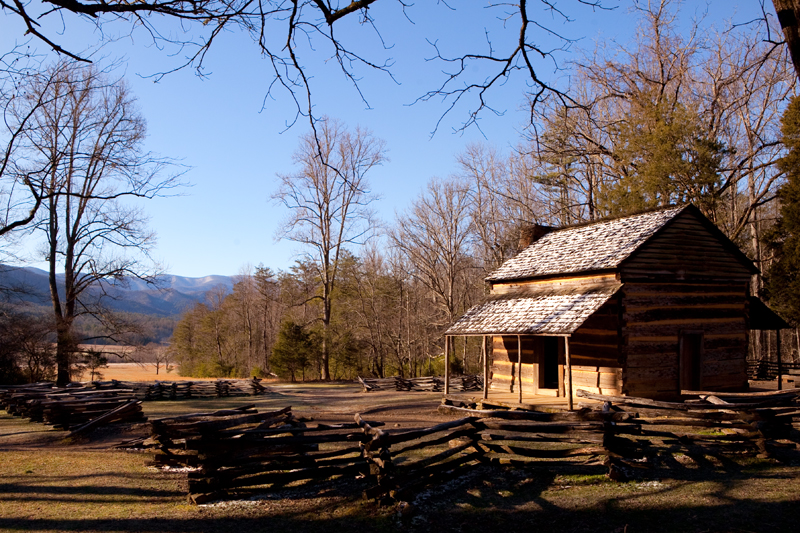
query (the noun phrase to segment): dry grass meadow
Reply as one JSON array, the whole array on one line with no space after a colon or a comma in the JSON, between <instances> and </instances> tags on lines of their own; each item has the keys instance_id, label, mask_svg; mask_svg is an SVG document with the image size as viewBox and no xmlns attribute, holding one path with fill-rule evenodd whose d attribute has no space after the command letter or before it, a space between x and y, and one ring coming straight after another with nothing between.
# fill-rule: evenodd
<instances>
[{"instance_id":1,"label":"dry grass meadow","mask_svg":"<svg viewBox=\"0 0 800 533\"><path fill-rule=\"evenodd\" d=\"M141 427L97 430L87 441L64 443L64 433L0 412L0 532L81 532L286 532L297 533L331 531L378 532L412 531L515 532L529 531L634 533L639 532L796 532L800 517L800 457L788 456L781 461L757 459L721 460L715 458L680 456L665 458L663 468L644 472L636 480L619 484L608 479L602 464L568 464L555 470L542 467L478 467L469 475L419 494L413 502L383 506L360 498L364 480L328 480L318 484L289 486L234 495L232 500L197 506L187 504L185 472L160 470L144 466L147 454L112 450L111 446L147 430ZM367 413L372 420L384 420L389 428L407 428L431 425L447 419L436 411L440 397L438 393L359 392L361 388L349 383L325 384L272 384L274 392L263 397L144 403L146 414L151 418L255 403L262 409L292 406L294 413L322 422L352 421L353 412Z\"/></svg>"},{"instance_id":2,"label":"dry grass meadow","mask_svg":"<svg viewBox=\"0 0 800 533\"><path fill-rule=\"evenodd\" d=\"M109 363L108 368L101 368L102 380L137 381L170 381L190 379L193 381L206 380L212 380L216 378L186 378L179 375L177 367L172 367L169 373L162 363L156 374L156 365L153 363Z\"/></svg>"}]
</instances>

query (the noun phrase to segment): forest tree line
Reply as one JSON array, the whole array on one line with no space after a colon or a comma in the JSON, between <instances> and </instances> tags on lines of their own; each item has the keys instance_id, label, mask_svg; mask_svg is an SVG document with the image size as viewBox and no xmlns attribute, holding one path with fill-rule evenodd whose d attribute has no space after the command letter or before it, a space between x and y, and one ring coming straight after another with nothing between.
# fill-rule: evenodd
<instances>
[{"instance_id":1,"label":"forest tree line","mask_svg":"<svg viewBox=\"0 0 800 533\"><path fill-rule=\"evenodd\" d=\"M324 117L312 122L315 130L302 137L295 156L296 172L281 176L273 200L289 214L277 236L297 242L303 254L287 272L261 266L241 273L232 292L214 291L179 320L169 349L184 375L277 375L289 379L332 379L399 374L407 376L442 372L442 332L464 311L484 297L484 276L516 253L520 230L532 223L558 227L679 203L693 202L766 273L788 256L794 232L785 211L791 204L793 133L781 133L782 118L797 89L787 47L773 38L780 30L761 21L727 27L681 20L676 6L663 2L636 6L640 24L631 43L604 42L576 54L560 89L530 94L530 123L513 149L500 149L489 143L470 145L457 157L453 176L434 179L393 222L378 222L368 179L386 159L386 144L367 130ZM25 340L13 336L24 330L52 351L49 377L56 370L60 384L68 380L76 345L90 337L115 339L133 329L84 290L99 281L154 276L146 255L153 241L140 213L117 198L152 198L180 185L169 161L141 150L145 125L123 83L94 68L63 61L47 69L4 78L3 91L7 132L1 179L17 185L2 190L7 209L0 234L33 230L46 237L51 271L67 271L65 290L51 287L52 317L46 324L28 320L29 329L13 326L21 317L3 309L0 333L10 338L0 356L1 368L15 368ZM60 149L61 143L87 139L113 149L98 160ZM458 371L476 372L479 348L475 340L456 343ZM752 293L770 296L791 319L793 300L771 289L769 276L754 278ZM92 315L106 329L86 336L75 325L83 316ZM117 128L71 129L72 125L113 125ZM798 266L776 270L793 279ZM75 168L84 169L85 180L76 179ZM760 336L754 336L754 351L760 351Z\"/></svg>"},{"instance_id":2,"label":"forest tree line","mask_svg":"<svg viewBox=\"0 0 800 533\"><path fill-rule=\"evenodd\" d=\"M423 192L389 224L373 224L370 244L340 241L321 254L313 253L323 236L324 222L295 240L312 250L287 271L276 272L262 266L241 275L231 295L215 293L184 316L176 328L172 348L184 375L238 375L274 373L286 379L324 379L323 344L327 344L331 379L371 376L436 374L443 372L443 331L464 311L484 298L484 277L516 252L521 228L531 224L562 226L633 213L670 204L694 203L766 273L776 257L775 221L780 218L779 188L786 182L787 168L778 164L788 151L781 134L781 118L797 87L787 49L769 40L770 27L749 25L719 29L697 22L679 30L678 11L666 3L638 7L639 26L633 42L619 47L606 42L584 52L571 66L568 100L551 93L531 107L532 124L513 151L501 151L488 143L468 146L457 158L458 171L446 179L432 179ZM477 340L457 341L457 371L478 372L480 347ZM318 174L327 161L302 146L295 160L302 165L301 175ZM351 132L337 123L338 140L347 146L371 138L368 132ZM753 279L753 294L767 294L763 275ZM326 304L330 309L329 328L321 326ZM323 276L333 268L336 282L327 284ZM324 265L332 250L339 254L334 263ZM367 191L363 174L359 191ZM319 181L309 187L319 192Z\"/></svg>"}]
</instances>

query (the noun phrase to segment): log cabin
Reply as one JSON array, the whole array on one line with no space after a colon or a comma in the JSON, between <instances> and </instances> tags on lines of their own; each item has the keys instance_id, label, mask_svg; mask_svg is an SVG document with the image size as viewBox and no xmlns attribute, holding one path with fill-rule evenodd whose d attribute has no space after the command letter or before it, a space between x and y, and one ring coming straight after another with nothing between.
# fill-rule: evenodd
<instances>
[{"instance_id":1,"label":"log cabin","mask_svg":"<svg viewBox=\"0 0 800 533\"><path fill-rule=\"evenodd\" d=\"M486 278L490 294L484 302L470 309L444 333L449 370L449 344L454 336L483 336L485 385L491 380L491 391L518 392L521 404L523 394L568 396L571 409L573 390L582 389L595 393L653 398L675 398L683 390L742 390L748 388L747 359L751 307L769 311L764 305L754 306L750 294L751 277L758 272L752 261L709 220L694 205L675 206L621 218L556 229L539 226L522 234L533 241ZM487 353L488 343L492 354L491 370Z\"/></svg>"}]
</instances>

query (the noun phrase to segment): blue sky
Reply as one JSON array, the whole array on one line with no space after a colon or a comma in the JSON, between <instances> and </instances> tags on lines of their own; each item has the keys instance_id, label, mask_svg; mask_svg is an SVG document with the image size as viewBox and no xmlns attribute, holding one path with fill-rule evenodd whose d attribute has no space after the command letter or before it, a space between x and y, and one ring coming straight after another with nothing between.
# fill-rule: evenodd
<instances>
[{"instance_id":1,"label":"blue sky","mask_svg":"<svg viewBox=\"0 0 800 533\"><path fill-rule=\"evenodd\" d=\"M207 58L208 77L200 80L190 68L165 76L158 84L143 76L176 67L180 58L153 46L142 32L118 41L101 52L109 57L126 57L123 70L148 124L147 149L179 160L189 168L184 179L192 184L181 196L151 200L144 206L159 240L154 255L172 274L196 277L212 274L236 275L243 266L262 263L274 269L288 269L300 250L294 243L275 240L276 230L286 213L269 200L278 185L276 174L293 172L292 155L299 137L308 129L304 121L285 132L285 123L293 118L290 102L282 95L264 102L270 67L245 33L225 33ZM378 3L372 11L385 42L394 47L386 52L372 33L353 24L338 31L377 59L390 58L395 62L391 69L399 85L383 74L360 69L361 87L372 109L368 109L338 70L321 56L306 56L315 91L316 112L338 118L349 126L362 125L387 142L389 162L374 170L369 178L374 191L383 198L374 205L383 219L390 223L396 211L404 209L433 176L446 177L457 170L455 157L470 142L485 141L507 151L519 141L527 116L522 107L527 81L520 75L493 92L492 102L504 115L483 114L479 127L455 134L473 100L444 119L436 136L430 135L447 104L437 100L410 105L417 97L441 83L441 66L423 60L433 54L425 39L438 39L440 45L461 49L485 42L484 29L493 34L493 46L503 47L502 35L513 37L514 31L500 32L501 22L481 8L488 2L458 0L456 12L439 3L419 1L409 12L415 24L406 21L394 3ZM636 27L625 1L606 3L620 6L612 11L597 11L573 2L560 2L575 20L568 24L543 12L542 20L568 36L583 39L558 56L564 66L578 48L593 48L593 40L613 38L624 44ZM732 16L738 21L748 20L759 14L758 0L731 2L718 0L710 5L709 21L719 21ZM0 45L5 51L15 42L24 42L21 26L9 17L0 15ZM90 25L82 25L79 33L68 19L67 33L57 41L80 48L95 39ZM540 65L545 79L564 83L568 72L555 72L551 63ZM33 266L39 266L35 244L29 240L27 254ZM686 2L682 11L688 19L700 3ZM45 46L32 40L32 45L44 53Z\"/></svg>"}]
</instances>

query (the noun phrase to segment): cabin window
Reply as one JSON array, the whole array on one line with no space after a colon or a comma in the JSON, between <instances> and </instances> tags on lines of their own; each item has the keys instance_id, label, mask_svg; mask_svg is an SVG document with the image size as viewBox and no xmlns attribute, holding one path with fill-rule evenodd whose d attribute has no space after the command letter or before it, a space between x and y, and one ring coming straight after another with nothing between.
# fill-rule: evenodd
<instances>
[{"instance_id":1,"label":"cabin window","mask_svg":"<svg viewBox=\"0 0 800 533\"><path fill-rule=\"evenodd\" d=\"M703 332L681 332L679 348L679 390L702 390L702 373L703 367L702 363L703 355Z\"/></svg>"}]
</instances>

